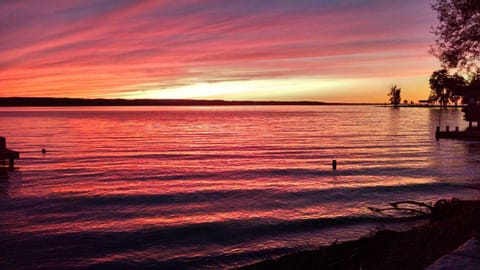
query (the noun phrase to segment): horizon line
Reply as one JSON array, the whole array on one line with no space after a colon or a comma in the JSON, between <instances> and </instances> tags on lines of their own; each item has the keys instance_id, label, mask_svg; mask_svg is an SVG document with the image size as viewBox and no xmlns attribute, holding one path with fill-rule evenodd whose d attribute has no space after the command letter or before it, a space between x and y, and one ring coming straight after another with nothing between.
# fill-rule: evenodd
<instances>
[{"instance_id":1,"label":"horizon line","mask_svg":"<svg viewBox=\"0 0 480 270\"><path fill-rule=\"evenodd\" d=\"M331 102L304 100L237 100L215 99L165 99L143 98L138 99L118 98L81 98L59 97L0 97L0 107L28 106L108 106L175 106L194 106L203 105L207 106L232 105L383 105L386 103L372 102ZM63 104L54 104L55 101L62 103Z\"/></svg>"}]
</instances>

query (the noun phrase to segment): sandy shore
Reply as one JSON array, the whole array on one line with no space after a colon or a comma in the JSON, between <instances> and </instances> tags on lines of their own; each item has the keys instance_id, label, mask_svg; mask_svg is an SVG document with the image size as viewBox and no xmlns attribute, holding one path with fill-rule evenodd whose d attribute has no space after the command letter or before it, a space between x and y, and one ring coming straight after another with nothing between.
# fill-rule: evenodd
<instances>
[{"instance_id":1,"label":"sandy shore","mask_svg":"<svg viewBox=\"0 0 480 270\"><path fill-rule=\"evenodd\" d=\"M370 236L338 244L334 244L314 250L298 252L272 260L268 260L240 268L243 269L360 269L364 270L375 269L398 269L423 270L440 257L451 252L470 238L480 236L480 201L463 201L454 199L436 203L432 210L427 224L413 228L407 231L399 232L388 230L381 230Z\"/></svg>"}]
</instances>

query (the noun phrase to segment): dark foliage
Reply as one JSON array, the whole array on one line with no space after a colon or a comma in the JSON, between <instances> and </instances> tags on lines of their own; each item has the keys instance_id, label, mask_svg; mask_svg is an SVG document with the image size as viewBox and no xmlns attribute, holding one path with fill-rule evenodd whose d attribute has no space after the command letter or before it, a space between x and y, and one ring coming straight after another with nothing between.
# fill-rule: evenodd
<instances>
[{"instance_id":1,"label":"dark foliage","mask_svg":"<svg viewBox=\"0 0 480 270\"><path fill-rule=\"evenodd\" d=\"M436 0L432 7L437 13L437 17L439 21L439 25L432 30L437 37L434 45L431 50L432 54L438 57L441 62L448 68L466 69L471 71L478 72L479 68L480 44L480 0Z\"/></svg>"},{"instance_id":2,"label":"dark foliage","mask_svg":"<svg viewBox=\"0 0 480 270\"><path fill-rule=\"evenodd\" d=\"M457 104L458 100L460 99L461 93L466 89L467 83L464 78L456 74L454 75L449 75L447 69L441 69L443 70L434 71L431 76L429 82L431 91L429 99L430 102L439 102L441 106L446 108L449 102Z\"/></svg>"}]
</instances>

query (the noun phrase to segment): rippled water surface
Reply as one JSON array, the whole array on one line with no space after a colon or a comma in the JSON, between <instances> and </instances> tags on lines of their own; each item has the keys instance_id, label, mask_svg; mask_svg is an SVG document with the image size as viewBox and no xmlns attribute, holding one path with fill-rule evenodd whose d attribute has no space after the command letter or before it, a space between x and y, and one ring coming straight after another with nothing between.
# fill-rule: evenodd
<instances>
[{"instance_id":1,"label":"rippled water surface","mask_svg":"<svg viewBox=\"0 0 480 270\"><path fill-rule=\"evenodd\" d=\"M367 206L382 206L390 202L407 199L431 202L441 198L477 198L479 179L480 143L433 139L436 125L465 128L461 110L440 111L433 108L404 108L396 109L371 106L273 106L243 107L116 107L46 108L0 108L0 136L7 137L7 147L21 152L21 159L16 162L17 171L10 173L9 181L0 181L0 266L13 269L44 268L145 268L188 269L233 267L338 240L344 240L360 236L381 223L391 222L368 211ZM333 158L339 162L335 172L330 166ZM48 149L46 154L41 153L42 148Z\"/></svg>"}]
</instances>

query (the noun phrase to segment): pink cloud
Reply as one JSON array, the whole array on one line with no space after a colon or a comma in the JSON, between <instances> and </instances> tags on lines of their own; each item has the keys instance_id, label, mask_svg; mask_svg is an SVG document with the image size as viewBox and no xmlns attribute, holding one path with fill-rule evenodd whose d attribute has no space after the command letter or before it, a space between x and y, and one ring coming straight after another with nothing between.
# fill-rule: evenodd
<instances>
[{"instance_id":1,"label":"pink cloud","mask_svg":"<svg viewBox=\"0 0 480 270\"><path fill-rule=\"evenodd\" d=\"M395 73L404 76L424 75L432 69L427 52L432 39L428 32L434 18L427 4L420 1L367 1L338 4L319 1L288 1L283 4L273 0L267 1L136 1L132 3L125 1L99 2L93 1L40 1L8 2L0 4L0 75L1 96L75 96L122 95L125 91L142 90L141 87L155 86L159 90L194 82L231 81L312 76L334 78L391 76Z\"/></svg>"}]
</instances>

